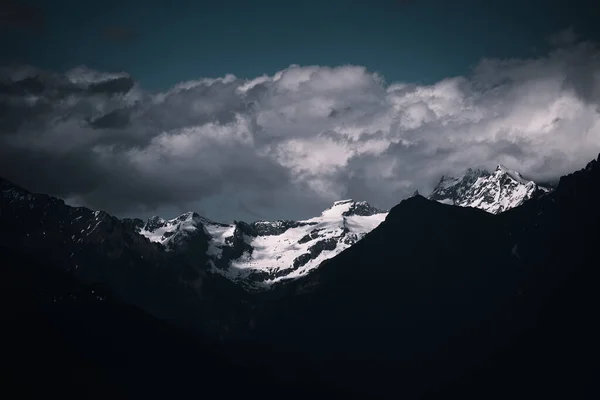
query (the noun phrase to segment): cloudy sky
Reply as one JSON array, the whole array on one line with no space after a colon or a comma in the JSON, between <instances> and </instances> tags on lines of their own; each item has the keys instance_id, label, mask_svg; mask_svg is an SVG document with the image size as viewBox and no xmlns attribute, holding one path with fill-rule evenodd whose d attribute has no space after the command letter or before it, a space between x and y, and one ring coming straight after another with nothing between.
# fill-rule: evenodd
<instances>
[{"instance_id":1,"label":"cloudy sky","mask_svg":"<svg viewBox=\"0 0 600 400\"><path fill-rule=\"evenodd\" d=\"M1 1L0 8L0 66L0 175L33 191L58 195L72 204L84 205L122 216L172 215L192 209L218 221L312 217L340 198L364 199L381 208L390 208L415 190L428 193L443 174L459 174L469 167L494 168L499 162L543 182L582 167L600 152L600 38L596 26L597 16L588 1L473 1L395 0L302 2L298 4L264 1L254 8L247 2L220 1L207 4L172 1L139 2Z\"/></svg>"}]
</instances>

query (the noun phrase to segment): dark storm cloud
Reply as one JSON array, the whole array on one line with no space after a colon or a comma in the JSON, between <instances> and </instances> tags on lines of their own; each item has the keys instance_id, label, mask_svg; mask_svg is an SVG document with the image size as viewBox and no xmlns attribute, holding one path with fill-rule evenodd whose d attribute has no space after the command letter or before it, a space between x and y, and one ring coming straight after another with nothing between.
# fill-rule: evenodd
<instances>
[{"instance_id":1,"label":"dark storm cloud","mask_svg":"<svg viewBox=\"0 0 600 400\"><path fill-rule=\"evenodd\" d=\"M99 117L89 121L89 125L94 128L99 129L122 129L127 127L130 123L130 116L131 111L127 109L117 109Z\"/></svg>"},{"instance_id":2,"label":"dark storm cloud","mask_svg":"<svg viewBox=\"0 0 600 400\"><path fill-rule=\"evenodd\" d=\"M22 96L28 94L41 94L45 90L45 86L37 76L33 76L15 82L5 83L0 83L0 94Z\"/></svg>"},{"instance_id":3,"label":"dark storm cloud","mask_svg":"<svg viewBox=\"0 0 600 400\"><path fill-rule=\"evenodd\" d=\"M239 201L238 204L239 209L245 213L254 217L260 220L264 220L267 219L266 217L259 213L258 213L246 205L241 201Z\"/></svg>"},{"instance_id":4,"label":"dark storm cloud","mask_svg":"<svg viewBox=\"0 0 600 400\"><path fill-rule=\"evenodd\" d=\"M590 43L583 43L578 46L578 51L572 63L567 67L565 79L563 83L565 90L572 90L585 102L600 104L598 101L600 98L600 83L597 78L598 74L597 64L600 60L600 49L596 48ZM590 56L596 63L589 63Z\"/></svg>"},{"instance_id":5,"label":"dark storm cloud","mask_svg":"<svg viewBox=\"0 0 600 400\"><path fill-rule=\"evenodd\" d=\"M40 79L25 78L27 85L23 84L22 73L5 73L5 80L10 76L17 77L6 85L19 90L9 90L5 97L1 97L0 106L6 110L6 120L0 119L3 134L9 134L0 148L0 169L4 175L34 190L58 195L80 203L117 212L152 209L171 204L191 204L202 198L217 194L228 185L262 191L283 187L290 180L288 171L269 158L257 155L249 140L250 135L246 127L235 124L235 110L244 110L245 106L227 82L195 82L191 88L176 88L172 93L151 97L135 91L131 78L98 74L85 69L67 73L67 78L48 75ZM34 127L29 119L34 116L42 122ZM33 86L36 91L23 89L32 86L29 82L44 82ZM40 109L43 103L45 112Z\"/></svg>"},{"instance_id":6,"label":"dark storm cloud","mask_svg":"<svg viewBox=\"0 0 600 400\"><path fill-rule=\"evenodd\" d=\"M91 192L98 187L98 183L108 178L105 172L98 167L91 151L83 149L65 152L58 156L54 153L33 147L19 151L13 148L0 147L0 169L4 177L9 177L16 180L20 185L42 193L51 193L61 196L67 197L74 194L82 195Z\"/></svg>"},{"instance_id":7,"label":"dark storm cloud","mask_svg":"<svg viewBox=\"0 0 600 400\"><path fill-rule=\"evenodd\" d=\"M88 89L90 93L117 94L124 94L128 92L133 88L135 83L132 78L128 77L123 77L95 83L89 85Z\"/></svg>"},{"instance_id":8,"label":"dark storm cloud","mask_svg":"<svg viewBox=\"0 0 600 400\"><path fill-rule=\"evenodd\" d=\"M219 204L219 196L230 197L220 211L268 217L280 205L312 215L341 197L364 199L386 209L417 190L426 194L442 175L460 174L468 167L494 168L500 162L534 179L549 180L580 167L600 152L600 116L599 111L600 49L593 43L563 41L547 55L530 59L484 60L468 76L449 78L431 85L398 83L386 84L382 78L361 67L292 66L273 75L244 80L231 77L184 82L163 93L146 93L125 73L105 74L79 67L61 76L32 68L0 69L0 166L2 175L31 189L65 197L78 204L129 214L142 210L204 208L204 200Z\"/></svg>"},{"instance_id":9,"label":"dark storm cloud","mask_svg":"<svg viewBox=\"0 0 600 400\"><path fill-rule=\"evenodd\" d=\"M245 148L237 148L233 146L221 147L217 146L205 150L190 141L188 154L180 154L180 159L164 159L157 153L161 151L151 144L144 154L134 150L124 152L113 149L107 153L96 156L105 171L112 171L113 179L102 182L103 186L85 196L86 200L102 208L123 212L131 210L132 206L141 210L153 210L165 205L179 205L181 209L201 199L216 195L230 186L239 190L249 189L253 191L266 193L286 185L289 180L288 172L280 166L268 159L259 157ZM134 159L134 163L129 162L127 158Z\"/></svg>"},{"instance_id":10,"label":"dark storm cloud","mask_svg":"<svg viewBox=\"0 0 600 400\"><path fill-rule=\"evenodd\" d=\"M351 108L349 107L345 107L339 110L334 108L333 107L329 115L330 118L336 118L351 111Z\"/></svg>"},{"instance_id":11,"label":"dark storm cloud","mask_svg":"<svg viewBox=\"0 0 600 400\"><path fill-rule=\"evenodd\" d=\"M226 80L213 82L200 82L189 88L176 89L164 96L161 100L154 103L145 110L144 114L156 128L165 131L214 122L221 124L228 124L235 120L236 113L243 113L251 108L251 103L237 93L240 82Z\"/></svg>"},{"instance_id":12,"label":"dark storm cloud","mask_svg":"<svg viewBox=\"0 0 600 400\"><path fill-rule=\"evenodd\" d=\"M47 119L43 117L50 114L53 109L52 104L46 101L40 101L33 105L29 105L25 103L9 104L0 101L0 136L5 135L17 135L22 126L27 126L31 129L35 128L40 129L46 129L47 125Z\"/></svg>"},{"instance_id":13,"label":"dark storm cloud","mask_svg":"<svg viewBox=\"0 0 600 400\"><path fill-rule=\"evenodd\" d=\"M87 80L73 81L63 76L26 68L21 71L14 67L4 69L0 83L0 134L17 133L23 128L25 132L40 130L46 130L55 123L66 120L80 118L96 128L122 128L128 125L130 111L122 97L133 89L134 83L130 77L114 76L109 75L100 80Z\"/></svg>"}]
</instances>

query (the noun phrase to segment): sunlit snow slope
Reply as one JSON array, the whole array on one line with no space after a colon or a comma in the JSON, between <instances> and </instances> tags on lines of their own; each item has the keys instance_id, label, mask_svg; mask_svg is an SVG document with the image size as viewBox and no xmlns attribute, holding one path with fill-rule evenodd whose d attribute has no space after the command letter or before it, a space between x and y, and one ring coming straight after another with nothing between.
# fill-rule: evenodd
<instances>
[{"instance_id":1,"label":"sunlit snow slope","mask_svg":"<svg viewBox=\"0 0 600 400\"><path fill-rule=\"evenodd\" d=\"M214 271L251 288L265 288L278 281L296 278L315 268L323 261L333 257L359 240L383 221L388 214L371 206L367 203L346 200L336 202L318 217L302 221L259 221L249 224L242 222L231 224L216 223L191 212L186 213L172 220L166 220L159 217L150 218L139 232L152 241L161 243L168 251L177 250L193 235L203 234L207 236L209 263Z\"/></svg>"},{"instance_id":2,"label":"sunlit snow slope","mask_svg":"<svg viewBox=\"0 0 600 400\"><path fill-rule=\"evenodd\" d=\"M261 283L270 284L285 279L300 277L316 267L325 260L333 257L359 240L376 227L385 219L387 213L375 209L363 202L358 203L351 200L335 202L332 207L326 210L318 217L298 222L284 229L267 232L246 238L252 250L243 252L242 256L232 261L225 274L235 280L246 279L255 275L261 275L265 278ZM258 231L275 227L281 226L281 221L271 222L261 221L254 224Z\"/></svg>"}]
</instances>

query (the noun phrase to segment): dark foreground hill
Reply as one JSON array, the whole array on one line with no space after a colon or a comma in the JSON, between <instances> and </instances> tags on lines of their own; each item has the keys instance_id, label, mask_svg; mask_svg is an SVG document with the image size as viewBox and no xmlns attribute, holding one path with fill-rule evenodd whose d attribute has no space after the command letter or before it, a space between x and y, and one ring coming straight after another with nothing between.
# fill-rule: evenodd
<instances>
[{"instance_id":1,"label":"dark foreground hill","mask_svg":"<svg viewBox=\"0 0 600 400\"><path fill-rule=\"evenodd\" d=\"M262 398L274 398L276 393L288 392L291 398L304 398L311 393L299 387L297 391L278 383L268 381L269 371L242 367L227 355L221 345L187 325L172 321L161 320L134 306L124 303L105 285L85 284L75 278L73 274L46 266L39 257L1 247L3 262L0 271L0 314L2 321L0 372L3 393L18 394L19 398L52 397L85 399L90 398L184 398L193 395L203 398L228 398L261 394ZM264 393L268 389L273 390L272 394Z\"/></svg>"},{"instance_id":2,"label":"dark foreground hill","mask_svg":"<svg viewBox=\"0 0 600 400\"><path fill-rule=\"evenodd\" d=\"M477 398L534 398L559 395L571 398L586 398L590 387L592 352L597 334L595 311L598 306L598 250L600 223L600 163L595 160L583 170L562 178L557 189L503 214L491 215L479 210L449 206L429 201L420 196L409 198L391 210L387 220L361 241L324 265L305 279L280 287L265 307L264 318L257 323L256 339L282 349L274 360L300 376L303 371L339 389L351 387L367 396L405 396L409 398L427 396L471 395Z\"/></svg>"}]
</instances>

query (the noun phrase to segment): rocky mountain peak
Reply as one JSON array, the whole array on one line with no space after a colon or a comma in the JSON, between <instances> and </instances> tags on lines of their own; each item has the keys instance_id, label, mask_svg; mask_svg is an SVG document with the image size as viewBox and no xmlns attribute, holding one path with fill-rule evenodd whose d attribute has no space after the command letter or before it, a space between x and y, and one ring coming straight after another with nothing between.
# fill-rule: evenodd
<instances>
[{"instance_id":1,"label":"rocky mountain peak","mask_svg":"<svg viewBox=\"0 0 600 400\"><path fill-rule=\"evenodd\" d=\"M364 200L360 202L355 202L349 203L350 206L348 210L342 213L343 216L371 216L377 214L384 213L385 211L380 210L372 206Z\"/></svg>"},{"instance_id":2,"label":"rocky mountain peak","mask_svg":"<svg viewBox=\"0 0 600 400\"><path fill-rule=\"evenodd\" d=\"M200 215L195 212L191 211L189 211L187 212L182 214L178 217L176 218L177 220L182 222L185 221L189 221L200 218Z\"/></svg>"},{"instance_id":3,"label":"rocky mountain peak","mask_svg":"<svg viewBox=\"0 0 600 400\"><path fill-rule=\"evenodd\" d=\"M498 213L517 206L542 192L548 191L548 189L538 186L535 182L524 179L520 173L510 169L504 165L499 164L492 174L482 169L468 169L461 177L453 177L443 176L438 184L429 197L429 199L444 203L466 207L480 208L491 213Z\"/></svg>"}]
</instances>

